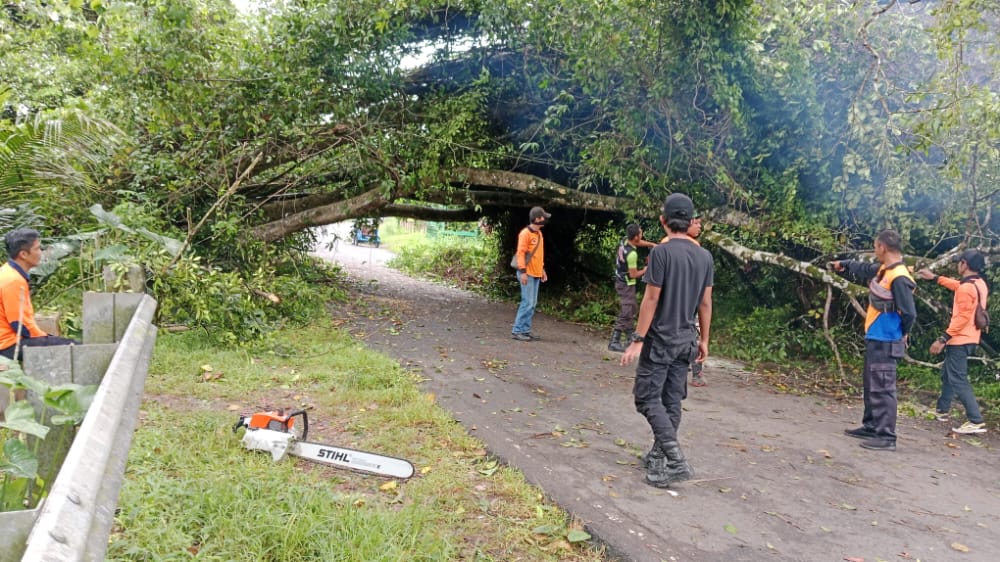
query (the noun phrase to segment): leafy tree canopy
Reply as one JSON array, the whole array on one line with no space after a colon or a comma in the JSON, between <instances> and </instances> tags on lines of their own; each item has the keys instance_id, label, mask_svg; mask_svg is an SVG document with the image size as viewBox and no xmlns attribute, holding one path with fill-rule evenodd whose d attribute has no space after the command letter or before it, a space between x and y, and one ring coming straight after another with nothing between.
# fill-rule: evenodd
<instances>
[{"instance_id":1,"label":"leafy tree canopy","mask_svg":"<svg viewBox=\"0 0 1000 562\"><path fill-rule=\"evenodd\" d=\"M0 10L0 62L3 148L9 169L27 170L27 159L10 144L36 115L74 107L115 128L114 143L94 143L103 167L65 160L90 187L81 193L57 178L18 173L4 183L10 205L33 202L42 213L87 223L89 206L137 205L212 265L256 268L265 244L299 251L308 227L359 217L392 215L462 221L485 215L519 226L509 213L540 203L558 210L574 225L654 217L666 193L687 191L712 219L708 240L736 259L771 263L823 284L838 283L809 265L868 247L876 231L890 226L902 232L911 252L939 262L966 245L996 251L1000 121L997 74L997 4L986 0L815 2L803 0L524 0L272 1L242 13L224 0L58 1L22 0ZM572 226L553 233L573 247ZM36 196L43 185L56 186L51 198Z\"/></svg>"}]
</instances>

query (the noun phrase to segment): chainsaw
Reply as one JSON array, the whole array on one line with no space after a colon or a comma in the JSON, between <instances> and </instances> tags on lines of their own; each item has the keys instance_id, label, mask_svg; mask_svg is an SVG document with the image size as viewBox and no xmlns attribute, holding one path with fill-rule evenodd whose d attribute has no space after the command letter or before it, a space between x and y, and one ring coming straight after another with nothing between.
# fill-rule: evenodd
<instances>
[{"instance_id":1,"label":"chainsaw","mask_svg":"<svg viewBox=\"0 0 1000 562\"><path fill-rule=\"evenodd\" d=\"M246 449L270 452L275 463L288 454L323 464L384 476L406 479L414 475L414 467L406 460L358 450L315 443L305 441L308 431L308 416L305 410L297 410L286 413L281 409L274 411L259 412L251 415L241 415L238 422L232 427L235 434L241 426L247 428L241 442Z\"/></svg>"}]
</instances>

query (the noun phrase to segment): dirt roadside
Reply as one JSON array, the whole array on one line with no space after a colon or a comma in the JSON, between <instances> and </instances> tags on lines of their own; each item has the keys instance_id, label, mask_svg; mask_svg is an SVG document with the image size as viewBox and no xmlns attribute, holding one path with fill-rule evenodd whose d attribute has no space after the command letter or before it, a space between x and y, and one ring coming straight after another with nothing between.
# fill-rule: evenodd
<instances>
[{"instance_id":1,"label":"dirt roadside","mask_svg":"<svg viewBox=\"0 0 1000 562\"><path fill-rule=\"evenodd\" d=\"M618 367L617 355L606 351L605 335L537 314L533 328L544 340L526 343L509 339L515 304L493 302L474 294L407 277L386 267L389 251L342 243L316 254L345 266L359 295L339 313L350 320L349 327L361 339L426 377L425 388L494 454L520 470L558 504L586 522L588 531L607 544L613 556L638 562L794 560L798 561L899 560L988 562L997 559L1000 548L1000 469L994 433L980 439L949 436L949 424L899 417L897 452L866 451L841 430L859 425L862 404L780 394L735 363L711 356L704 372L710 386L689 389L679 439L696 473L696 480L663 491L646 485L635 452L648 448L652 435L630 399L634 368ZM358 314L361 301L369 313Z\"/></svg>"}]
</instances>

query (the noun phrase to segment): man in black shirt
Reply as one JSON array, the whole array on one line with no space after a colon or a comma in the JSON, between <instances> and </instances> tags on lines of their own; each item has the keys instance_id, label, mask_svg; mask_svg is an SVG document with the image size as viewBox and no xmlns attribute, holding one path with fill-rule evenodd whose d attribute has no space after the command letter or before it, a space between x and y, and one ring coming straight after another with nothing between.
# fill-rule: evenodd
<instances>
[{"instance_id":1,"label":"man in black shirt","mask_svg":"<svg viewBox=\"0 0 1000 562\"><path fill-rule=\"evenodd\" d=\"M620 363L625 366L638 357L633 393L637 410L646 417L654 437L654 445L646 457L647 470L646 482L658 488L693 478L693 472L679 446L677 433L681 419L681 401L686 397L688 368L693 361L703 361L708 355L712 309L711 297L714 280L714 266L711 254L688 236L687 231L696 214L691 199L684 194L676 193L666 197L660 220L667 231L670 243L660 244L651 251L644 281L647 285L631 345L624 352Z\"/></svg>"}]
</instances>

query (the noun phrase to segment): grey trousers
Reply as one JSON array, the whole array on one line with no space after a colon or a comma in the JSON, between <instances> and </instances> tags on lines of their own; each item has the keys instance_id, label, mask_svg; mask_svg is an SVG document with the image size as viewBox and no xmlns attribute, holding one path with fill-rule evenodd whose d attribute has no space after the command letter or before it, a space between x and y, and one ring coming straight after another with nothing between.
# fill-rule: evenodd
<instances>
[{"instance_id":1,"label":"grey trousers","mask_svg":"<svg viewBox=\"0 0 1000 562\"><path fill-rule=\"evenodd\" d=\"M619 330L627 334L631 333L635 327L635 323L638 311L638 306L636 294L636 284L630 285L624 282L615 280L615 290L619 297L620 312L614 327L615 330Z\"/></svg>"},{"instance_id":2,"label":"grey trousers","mask_svg":"<svg viewBox=\"0 0 1000 562\"><path fill-rule=\"evenodd\" d=\"M941 372L942 387L940 396L937 402L937 412L950 412L953 397L957 398L965 408L967 420L973 423L983 423L983 418L968 378L968 358L974 351L977 346L976 344L968 344L964 345L946 345L945 354Z\"/></svg>"},{"instance_id":3,"label":"grey trousers","mask_svg":"<svg viewBox=\"0 0 1000 562\"><path fill-rule=\"evenodd\" d=\"M902 341L890 342L866 340L865 360L863 373L864 403L863 426L875 432L878 437L896 441L897 404L897 358L902 357L904 346Z\"/></svg>"}]
</instances>

